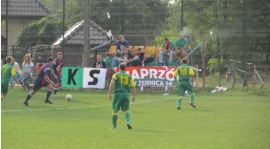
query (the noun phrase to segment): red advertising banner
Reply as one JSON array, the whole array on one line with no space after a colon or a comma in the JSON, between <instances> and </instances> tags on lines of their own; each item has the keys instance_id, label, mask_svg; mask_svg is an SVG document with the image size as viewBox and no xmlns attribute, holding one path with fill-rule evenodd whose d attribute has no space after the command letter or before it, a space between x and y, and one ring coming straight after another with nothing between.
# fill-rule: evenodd
<instances>
[{"instance_id":1,"label":"red advertising banner","mask_svg":"<svg viewBox=\"0 0 270 149\"><path fill-rule=\"evenodd\" d=\"M178 68L176 67L165 67L160 66L156 67L147 66L143 67L127 67L126 70L127 73L130 74L135 81L138 87L139 86L163 86L172 85L172 84L176 85L176 81L174 84L174 76L173 78L174 71ZM116 72L119 72L119 68L118 69L117 67Z\"/></svg>"}]
</instances>

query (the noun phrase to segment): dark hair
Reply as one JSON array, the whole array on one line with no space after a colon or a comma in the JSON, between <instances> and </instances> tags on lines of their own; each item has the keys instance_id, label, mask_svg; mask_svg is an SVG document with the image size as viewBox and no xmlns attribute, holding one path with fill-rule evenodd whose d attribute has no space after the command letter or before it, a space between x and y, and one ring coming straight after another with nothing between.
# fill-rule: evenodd
<instances>
[{"instance_id":1,"label":"dark hair","mask_svg":"<svg viewBox=\"0 0 270 149\"><path fill-rule=\"evenodd\" d=\"M11 56L7 56L6 58L6 62L9 63L12 61L13 57Z\"/></svg>"},{"instance_id":2,"label":"dark hair","mask_svg":"<svg viewBox=\"0 0 270 149\"><path fill-rule=\"evenodd\" d=\"M167 38L165 38L165 41L169 41L169 39Z\"/></svg>"},{"instance_id":3,"label":"dark hair","mask_svg":"<svg viewBox=\"0 0 270 149\"><path fill-rule=\"evenodd\" d=\"M137 50L141 51L141 48L137 48Z\"/></svg>"},{"instance_id":4,"label":"dark hair","mask_svg":"<svg viewBox=\"0 0 270 149\"><path fill-rule=\"evenodd\" d=\"M47 60L47 62L50 62L54 60L52 57L48 57Z\"/></svg>"},{"instance_id":5,"label":"dark hair","mask_svg":"<svg viewBox=\"0 0 270 149\"><path fill-rule=\"evenodd\" d=\"M125 63L121 63L119 66L120 70L122 71L126 70L126 64Z\"/></svg>"},{"instance_id":6,"label":"dark hair","mask_svg":"<svg viewBox=\"0 0 270 149\"><path fill-rule=\"evenodd\" d=\"M184 58L181 60L183 64L187 64L187 59Z\"/></svg>"}]
</instances>

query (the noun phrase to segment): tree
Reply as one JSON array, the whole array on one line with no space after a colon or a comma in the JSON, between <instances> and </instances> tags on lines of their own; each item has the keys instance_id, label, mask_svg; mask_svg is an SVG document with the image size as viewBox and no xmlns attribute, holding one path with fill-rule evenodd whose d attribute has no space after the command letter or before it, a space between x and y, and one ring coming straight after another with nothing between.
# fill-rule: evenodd
<instances>
[{"instance_id":1,"label":"tree","mask_svg":"<svg viewBox=\"0 0 270 149\"><path fill-rule=\"evenodd\" d=\"M244 5L243 1L221 1L217 0L209 1L191 0L193 1L184 1L184 24L186 29L192 29L192 34L205 34L207 41L207 52L208 54L206 59L217 58L221 59L223 58L227 59L232 58L255 62L261 61L267 52L267 35L269 35L270 20L269 5L269 1L265 0L260 1L252 0L246 1L246 39L243 43L243 13ZM170 6L170 17L167 18L169 30L180 30L180 15L176 12L181 12L181 0L177 0L174 4ZM247 48L243 49L245 42ZM209 34L212 29L213 35Z\"/></svg>"},{"instance_id":2,"label":"tree","mask_svg":"<svg viewBox=\"0 0 270 149\"><path fill-rule=\"evenodd\" d=\"M57 18L57 17L56 13L55 15L48 16L36 21L35 21L28 27L23 30L22 31L18 37L18 39L17 43L18 47L22 48L26 50L29 48L38 44L51 44L61 35L62 31L62 20Z\"/></svg>"},{"instance_id":3,"label":"tree","mask_svg":"<svg viewBox=\"0 0 270 149\"><path fill-rule=\"evenodd\" d=\"M142 0L130 1L124 0L123 14L124 24L124 34L135 34L152 33L160 27L165 21L166 17L168 17L168 1L156 0ZM116 34L120 34L121 20L121 6L122 0L113 0L112 2L108 0L91 0L90 3L90 15L92 20L106 30L112 30L112 33ZM68 27L70 27L79 21L83 20L84 0L69 0L67 4L68 5L67 10L68 14L67 17L67 21ZM108 19L107 12L110 14L110 19Z\"/></svg>"}]
</instances>

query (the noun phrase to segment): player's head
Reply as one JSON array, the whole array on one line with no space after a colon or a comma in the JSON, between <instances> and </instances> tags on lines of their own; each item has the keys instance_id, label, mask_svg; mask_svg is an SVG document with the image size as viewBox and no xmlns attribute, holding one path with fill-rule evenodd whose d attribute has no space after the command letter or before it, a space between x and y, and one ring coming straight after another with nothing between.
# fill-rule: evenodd
<instances>
[{"instance_id":1,"label":"player's head","mask_svg":"<svg viewBox=\"0 0 270 149\"><path fill-rule=\"evenodd\" d=\"M120 35L119 38L119 40L123 43L125 39L124 35Z\"/></svg>"},{"instance_id":2,"label":"player's head","mask_svg":"<svg viewBox=\"0 0 270 149\"><path fill-rule=\"evenodd\" d=\"M102 60L102 55L101 54L97 54L97 58L96 56L97 62L101 62Z\"/></svg>"},{"instance_id":3,"label":"player's head","mask_svg":"<svg viewBox=\"0 0 270 149\"><path fill-rule=\"evenodd\" d=\"M23 65L26 63L30 64L32 62L30 54L26 54L24 57L24 60Z\"/></svg>"},{"instance_id":4,"label":"player's head","mask_svg":"<svg viewBox=\"0 0 270 149\"><path fill-rule=\"evenodd\" d=\"M54 64L54 59L52 57L48 57L47 60L48 65L51 66Z\"/></svg>"},{"instance_id":5,"label":"player's head","mask_svg":"<svg viewBox=\"0 0 270 149\"><path fill-rule=\"evenodd\" d=\"M119 67L121 71L125 71L126 69L126 64L125 63L121 63L119 66Z\"/></svg>"},{"instance_id":6,"label":"player's head","mask_svg":"<svg viewBox=\"0 0 270 149\"><path fill-rule=\"evenodd\" d=\"M179 32L178 37L182 40L184 38L184 34L181 32Z\"/></svg>"},{"instance_id":7,"label":"player's head","mask_svg":"<svg viewBox=\"0 0 270 149\"><path fill-rule=\"evenodd\" d=\"M6 58L6 62L10 64L13 64L14 62L14 60L12 56L7 56Z\"/></svg>"},{"instance_id":8,"label":"player's head","mask_svg":"<svg viewBox=\"0 0 270 149\"><path fill-rule=\"evenodd\" d=\"M63 54L61 53L63 52L58 52L57 55L57 59L60 59L58 60L62 59Z\"/></svg>"},{"instance_id":9,"label":"player's head","mask_svg":"<svg viewBox=\"0 0 270 149\"><path fill-rule=\"evenodd\" d=\"M169 41L169 39L167 38L165 38L165 42L168 43Z\"/></svg>"},{"instance_id":10,"label":"player's head","mask_svg":"<svg viewBox=\"0 0 270 149\"><path fill-rule=\"evenodd\" d=\"M181 60L182 64L187 64L187 59L184 58Z\"/></svg>"}]
</instances>

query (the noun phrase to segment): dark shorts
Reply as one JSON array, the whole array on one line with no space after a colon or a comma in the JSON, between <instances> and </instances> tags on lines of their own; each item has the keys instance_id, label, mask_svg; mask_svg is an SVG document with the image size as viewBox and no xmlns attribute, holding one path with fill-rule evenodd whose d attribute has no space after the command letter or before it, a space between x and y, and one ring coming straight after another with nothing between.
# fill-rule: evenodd
<instances>
[{"instance_id":1,"label":"dark shorts","mask_svg":"<svg viewBox=\"0 0 270 149\"><path fill-rule=\"evenodd\" d=\"M1 93L3 94L7 94L8 93L8 89L9 85L8 87L9 83L10 82L1 82Z\"/></svg>"},{"instance_id":2,"label":"dark shorts","mask_svg":"<svg viewBox=\"0 0 270 149\"><path fill-rule=\"evenodd\" d=\"M49 82L45 80L40 82L35 82L33 88L34 91L38 91L39 89L43 87L48 87L46 86L50 85L50 82Z\"/></svg>"},{"instance_id":3,"label":"dark shorts","mask_svg":"<svg viewBox=\"0 0 270 149\"><path fill-rule=\"evenodd\" d=\"M192 86L189 81L182 81L178 82L178 96L184 96L185 95L185 91L186 91L190 94L193 94L194 91Z\"/></svg>"},{"instance_id":4,"label":"dark shorts","mask_svg":"<svg viewBox=\"0 0 270 149\"><path fill-rule=\"evenodd\" d=\"M129 99L129 93L117 92L119 93L115 93L114 98L112 103L112 107L113 111L117 111L116 112L120 110L120 107L122 111L128 111L129 109L130 100Z\"/></svg>"},{"instance_id":5,"label":"dark shorts","mask_svg":"<svg viewBox=\"0 0 270 149\"><path fill-rule=\"evenodd\" d=\"M59 74L57 74L55 75L59 78L57 79L56 80L52 74L51 73L51 77L50 77L53 82L56 83L62 83L62 80Z\"/></svg>"}]
</instances>

